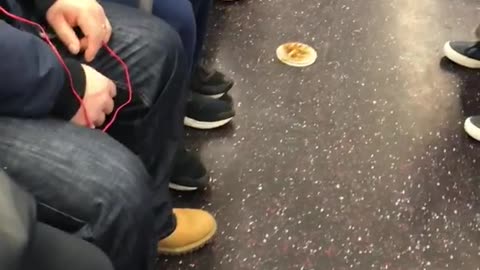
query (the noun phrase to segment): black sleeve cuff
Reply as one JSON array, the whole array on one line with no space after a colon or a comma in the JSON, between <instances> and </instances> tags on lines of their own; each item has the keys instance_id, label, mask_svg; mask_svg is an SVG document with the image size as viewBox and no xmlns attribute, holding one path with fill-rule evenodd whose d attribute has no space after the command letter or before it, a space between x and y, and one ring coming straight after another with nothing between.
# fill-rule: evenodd
<instances>
[{"instance_id":1,"label":"black sleeve cuff","mask_svg":"<svg viewBox=\"0 0 480 270\"><path fill-rule=\"evenodd\" d=\"M73 93L70 85L70 81L67 73L65 71L65 77L64 84L62 88L59 92L57 97L53 108L51 114L55 116L66 120L70 120L76 114L80 107L80 103L76 97ZM72 59L66 59L65 62L72 76L73 81L73 85L78 95L82 98L84 97L86 84L86 77L83 68L80 63Z\"/></svg>"},{"instance_id":2,"label":"black sleeve cuff","mask_svg":"<svg viewBox=\"0 0 480 270\"><path fill-rule=\"evenodd\" d=\"M57 0L34 0L35 6L38 13L38 15L40 15L42 17L46 16L46 14L48 10L56 1Z\"/></svg>"}]
</instances>

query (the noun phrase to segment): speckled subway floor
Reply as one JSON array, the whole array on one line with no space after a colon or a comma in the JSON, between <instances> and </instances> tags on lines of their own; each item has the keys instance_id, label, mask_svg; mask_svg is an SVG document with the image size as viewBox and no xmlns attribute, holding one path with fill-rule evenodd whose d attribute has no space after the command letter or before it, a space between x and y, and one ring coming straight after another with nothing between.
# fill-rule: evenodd
<instances>
[{"instance_id":1,"label":"speckled subway floor","mask_svg":"<svg viewBox=\"0 0 480 270\"><path fill-rule=\"evenodd\" d=\"M236 101L237 116L232 126L211 132L188 131L192 149L199 150L214 179L209 190L191 195L174 194L179 206L204 207L215 214L219 224L219 233L214 243L198 253L178 258L160 258L160 269L257 269L261 270L316 269L320 270L337 269L480 269L480 177L480 144L467 137L462 128L464 117L480 112L480 73L458 67L442 59L442 46L448 39L472 39L474 29L478 23L480 3L475 0L250 0L243 3L216 7L212 23L209 53L214 64L237 81L232 93ZM316 65L303 69L290 68L279 63L273 55L278 44L292 40L307 42L317 49L319 57Z\"/></svg>"}]
</instances>

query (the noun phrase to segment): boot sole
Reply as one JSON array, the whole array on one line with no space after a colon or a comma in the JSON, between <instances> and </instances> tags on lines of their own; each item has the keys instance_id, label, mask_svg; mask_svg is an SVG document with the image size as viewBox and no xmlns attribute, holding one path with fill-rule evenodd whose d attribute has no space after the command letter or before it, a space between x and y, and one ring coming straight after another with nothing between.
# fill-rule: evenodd
<instances>
[{"instance_id":1,"label":"boot sole","mask_svg":"<svg viewBox=\"0 0 480 270\"><path fill-rule=\"evenodd\" d=\"M158 248L158 254L160 255L173 256L179 256L189 254L194 252L202 248L211 242L212 242L217 230L217 225L216 221L214 227L212 230L209 234L200 240L187 246L175 249L164 249Z\"/></svg>"},{"instance_id":2,"label":"boot sole","mask_svg":"<svg viewBox=\"0 0 480 270\"><path fill-rule=\"evenodd\" d=\"M213 129L221 127L229 123L233 118L234 117L230 117L228 118L223 120L215 121L210 122L200 121L187 117L185 117L184 120L184 125L192 128L204 130Z\"/></svg>"}]
</instances>

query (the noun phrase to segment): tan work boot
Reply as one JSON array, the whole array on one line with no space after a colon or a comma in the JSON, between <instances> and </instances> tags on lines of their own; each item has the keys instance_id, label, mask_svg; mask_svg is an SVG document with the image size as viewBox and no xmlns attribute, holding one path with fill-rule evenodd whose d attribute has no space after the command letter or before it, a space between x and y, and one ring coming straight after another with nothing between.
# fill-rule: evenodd
<instances>
[{"instance_id":1,"label":"tan work boot","mask_svg":"<svg viewBox=\"0 0 480 270\"><path fill-rule=\"evenodd\" d=\"M173 212L176 218L176 228L172 234L158 242L158 246L157 250L160 255L180 255L192 252L201 248L207 244L212 239L216 232L217 228L216 222L213 216L206 211L194 209L174 209Z\"/></svg>"}]
</instances>

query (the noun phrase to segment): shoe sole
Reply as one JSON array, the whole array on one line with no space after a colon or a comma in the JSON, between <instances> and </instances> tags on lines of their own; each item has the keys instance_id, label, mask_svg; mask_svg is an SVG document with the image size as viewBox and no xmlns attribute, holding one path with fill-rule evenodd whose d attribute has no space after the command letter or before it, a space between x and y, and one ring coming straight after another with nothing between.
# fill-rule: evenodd
<instances>
[{"instance_id":1,"label":"shoe sole","mask_svg":"<svg viewBox=\"0 0 480 270\"><path fill-rule=\"evenodd\" d=\"M465 67L467 67L473 69L480 69L480 61L477 60L466 56L461 54L456 51L451 47L450 42L447 42L444 46L444 53L447 58L453 62Z\"/></svg>"},{"instance_id":2,"label":"shoe sole","mask_svg":"<svg viewBox=\"0 0 480 270\"><path fill-rule=\"evenodd\" d=\"M212 95L206 93L212 92L212 90L202 91L194 91L197 93L204 96L216 99L222 98L221 97L226 94L233 88L234 84L234 82L230 82L223 90L222 92L218 94L214 94ZM217 92L216 90L215 92Z\"/></svg>"},{"instance_id":3,"label":"shoe sole","mask_svg":"<svg viewBox=\"0 0 480 270\"><path fill-rule=\"evenodd\" d=\"M203 96L211 98L215 99L219 99L224 95L226 94L224 93L220 93L222 94L210 95L205 95Z\"/></svg>"},{"instance_id":4,"label":"shoe sole","mask_svg":"<svg viewBox=\"0 0 480 270\"><path fill-rule=\"evenodd\" d=\"M470 118L468 118L465 120L464 127L465 131L469 136L478 141L480 141L480 129L472 123Z\"/></svg>"},{"instance_id":5,"label":"shoe sole","mask_svg":"<svg viewBox=\"0 0 480 270\"><path fill-rule=\"evenodd\" d=\"M197 187L192 187L184 186L172 183L169 183L169 188L177 191L195 191L199 188Z\"/></svg>"},{"instance_id":6,"label":"shoe sole","mask_svg":"<svg viewBox=\"0 0 480 270\"><path fill-rule=\"evenodd\" d=\"M210 243L213 239L216 233L217 229L217 224L215 221L214 227L210 233L206 236L200 240L187 246L181 248L175 249L158 249L158 254L160 255L173 256L177 256L189 254L194 252L202 248L206 245Z\"/></svg>"},{"instance_id":7,"label":"shoe sole","mask_svg":"<svg viewBox=\"0 0 480 270\"><path fill-rule=\"evenodd\" d=\"M171 181L169 184L169 188L178 191L195 191L206 186L207 186L210 181L210 177L207 173L207 175L197 179L197 180L194 181L197 182L206 183L205 186L198 187L192 186L188 186L172 183L176 181Z\"/></svg>"},{"instance_id":8,"label":"shoe sole","mask_svg":"<svg viewBox=\"0 0 480 270\"><path fill-rule=\"evenodd\" d=\"M233 118L233 117L218 121L214 121L210 122L200 121L187 117L185 117L184 120L184 125L192 128L204 130L213 129L221 127L229 123Z\"/></svg>"}]
</instances>

